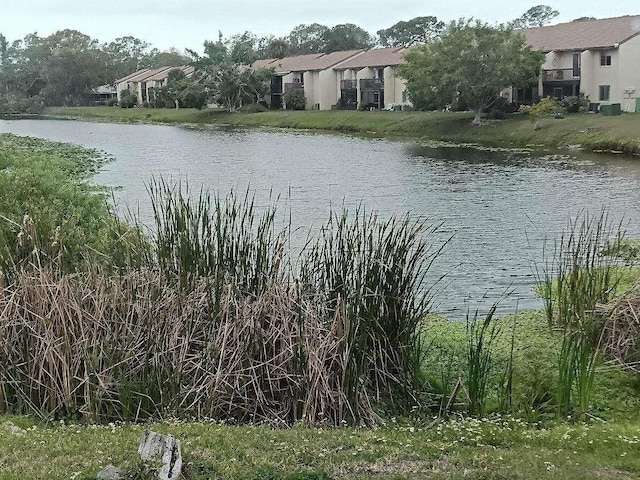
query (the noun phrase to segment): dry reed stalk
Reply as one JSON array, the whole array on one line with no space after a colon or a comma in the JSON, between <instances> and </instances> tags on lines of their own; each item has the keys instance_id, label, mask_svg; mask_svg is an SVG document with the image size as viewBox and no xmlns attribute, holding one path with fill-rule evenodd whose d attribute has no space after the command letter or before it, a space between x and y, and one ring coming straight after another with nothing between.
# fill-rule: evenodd
<instances>
[{"instance_id":1,"label":"dry reed stalk","mask_svg":"<svg viewBox=\"0 0 640 480\"><path fill-rule=\"evenodd\" d=\"M606 356L614 360L621 365L631 370L640 371L640 294L636 293L621 298L614 302L598 306L596 312L603 324L603 350Z\"/></svg>"},{"instance_id":2,"label":"dry reed stalk","mask_svg":"<svg viewBox=\"0 0 640 480\"><path fill-rule=\"evenodd\" d=\"M354 397L344 384L351 359L349 336L353 326L343 307L329 315L322 300L301 298L279 283L271 284L260 296L243 297L230 285L224 286L222 300L214 310L211 304L211 282L202 278L190 293L168 285L159 274L138 271L118 278L91 274L61 275L43 268L31 274L22 273L15 284L1 292L0 305L0 409L46 417L80 415L89 420L100 421L169 415L279 424L302 422L310 425L350 423L375 424L381 421L372 409L364 385L357 385Z\"/></svg>"}]
</instances>

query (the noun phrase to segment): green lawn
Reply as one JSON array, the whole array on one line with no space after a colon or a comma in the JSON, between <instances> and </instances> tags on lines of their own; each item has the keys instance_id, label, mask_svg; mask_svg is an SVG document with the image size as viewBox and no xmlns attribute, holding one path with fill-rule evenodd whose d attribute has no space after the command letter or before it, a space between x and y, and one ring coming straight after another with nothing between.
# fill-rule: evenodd
<instances>
[{"instance_id":1,"label":"green lawn","mask_svg":"<svg viewBox=\"0 0 640 480\"><path fill-rule=\"evenodd\" d=\"M308 429L300 427L276 429L265 426L235 426L200 423L165 422L145 425L115 424L96 426L68 424L42 425L28 418L0 416L0 480L95 478L95 473L110 463L135 470L138 440L145 429L174 434L181 441L187 479L253 479L257 480L338 478L343 479L530 479L539 478L562 479L631 479L640 477L640 420L612 424L527 424L511 417L495 417L483 419L456 419L446 423L418 422L402 425L394 424L378 429Z\"/></svg>"},{"instance_id":2,"label":"green lawn","mask_svg":"<svg viewBox=\"0 0 640 480\"><path fill-rule=\"evenodd\" d=\"M144 109L140 108L124 109L109 107L94 107L72 108L49 108L47 115L63 118L104 121L174 123L204 125L228 125L232 126L290 128L351 133L355 134L403 137L464 143L477 143L490 146L517 147L536 145L552 147L564 147L581 144L592 148L640 153L640 115L631 113L611 118L595 114L583 114L569 115L561 119L544 119L539 130L534 131L532 122L525 116L516 114L503 121L488 121L486 125L478 127L470 124L474 114L466 112L391 112L385 111L371 112L349 111L270 111L258 113L231 113L213 109L197 110Z\"/></svg>"}]
</instances>

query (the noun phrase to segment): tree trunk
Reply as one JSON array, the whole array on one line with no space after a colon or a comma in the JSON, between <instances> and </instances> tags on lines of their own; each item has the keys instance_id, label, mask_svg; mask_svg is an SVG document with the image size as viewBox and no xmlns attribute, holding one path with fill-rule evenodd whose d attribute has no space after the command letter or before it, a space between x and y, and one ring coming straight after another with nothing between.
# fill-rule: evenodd
<instances>
[{"instance_id":1,"label":"tree trunk","mask_svg":"<svg viewBox=\"0 0 640 480\"><path fill-rule=\"evenodd\" d=\"M475 113L474 120L473 118L472 125L480 126L482 124L481 117L481 110L477 110Z\"/></svg>"}]
</instances>

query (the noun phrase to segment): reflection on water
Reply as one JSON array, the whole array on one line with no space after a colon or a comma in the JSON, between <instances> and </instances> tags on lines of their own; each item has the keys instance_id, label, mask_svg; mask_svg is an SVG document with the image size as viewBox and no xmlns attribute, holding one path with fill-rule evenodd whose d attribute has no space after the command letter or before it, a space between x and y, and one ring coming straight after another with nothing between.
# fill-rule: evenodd
<instances>
[{"instance_id":1,"label":"reflection on water","mask_svg":"<svg viewBox=\"0 0 640 480\"><path fill-rule=\"evenodd\" d=\"M115 158L96 177L96 183L113 187L118 204L140 211L142 220L150 219L150 206L145 187L152 176L188 181L196 190L202 186L222 193L251 190L263 205L279 195L284 222L292 221L294 247L303 243L309 230L320 225L327 218L331 206L340 208L343 204L351 208L362 202L368 211L378 211L382 216L406 212L442 225L437 242L443 242L452 237L441 258L435 263L432 279L447 274L436 300L438 311L454 317L464 317L468 308L485 310L507 292L513 292L502 304L502 312L540 307L532 292L534 262L540 261L545 239L556 239L569 218L584 210L594 212L608 206L615 221L624 219L632 236L640 233L640 163L635 159L581 154L578 158L546 152L539 153L487 151L470 148L428 148L406 143L337 136L239 130L195 131L166 126L105 124L61 121L0 121L0 131L35 136L101 149Z\"/></svg>"}]
</instances>

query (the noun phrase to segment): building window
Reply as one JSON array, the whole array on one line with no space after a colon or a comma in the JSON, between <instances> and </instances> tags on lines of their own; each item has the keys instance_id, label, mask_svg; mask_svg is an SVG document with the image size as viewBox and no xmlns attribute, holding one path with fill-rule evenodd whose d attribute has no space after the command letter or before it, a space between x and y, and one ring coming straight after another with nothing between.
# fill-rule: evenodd
<instances>
[{"instance_id":1,"label":"building window","mask_svg":"<svg viewBox=\"0 0 640 480\"><path fill-rule=\"evenodd\" d=\"M402 92L402 103L407 103L408 101L408 93L406 90Z\"/></svg>"},{"instance_id":2,"label":"building window","mask_svg":"<svg viewBox=\"0 0 640 480\"><path fill-rule=\"evenodd\" d=\"M602 101L609 101L610 99L610 85L600 85L599 88L599 100Z\"/></svg>"},{"instance_id":3,"label":"building window","mask_svg":"<svg viewBox=\"0 0 640 480\"><path fill-rule=\"evenodd\" d=\"M604 52L602 52L600 58L600 62L601 66L611 66L612 64L612 58L611 54Z\"/></svg>"}]
</instances>

